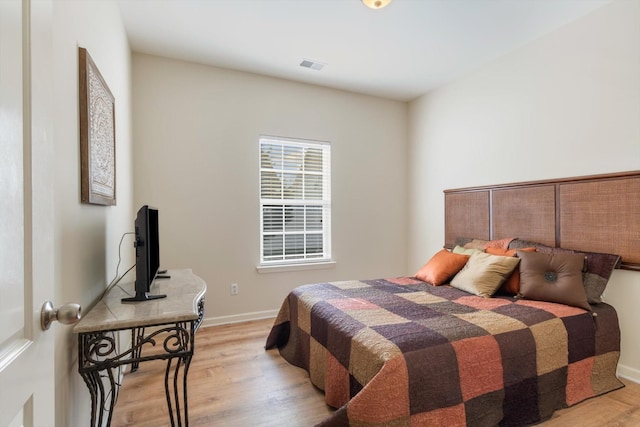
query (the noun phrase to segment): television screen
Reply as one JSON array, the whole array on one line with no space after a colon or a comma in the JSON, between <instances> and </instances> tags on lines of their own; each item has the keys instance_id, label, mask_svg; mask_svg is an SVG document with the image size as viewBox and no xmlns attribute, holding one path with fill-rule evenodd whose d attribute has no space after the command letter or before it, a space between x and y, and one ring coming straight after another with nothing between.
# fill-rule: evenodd
<instances>
[{"instance_id":1,"label":"television screen","mask_svg":"<svg viewBox=\"0 0 640 427\"><path fill-rule=\"evenodd\" d=\"M148 292L153 281L158 273L160 265L159 260L159 234L158 211L159 210L145 206L147 209L146 223L147 227L147 249L143 252L147 262L146 273L146 291Z\"/></svg>"},{"instance_id":2,"label":"television screen","mask_svg":"<svg viewBox=\"0 0 640 427\"><path fill-rule=\"evenodd\" d=\"M150 288L158 273L160 265L159 256L159 231L158 210L145 204L138 211L135 221L135 243L136 263L135 296L128 298L123 298L121 302L134 302L151 300L165 297L167 295L149 295Z\"/></svg>"}]
</instances>

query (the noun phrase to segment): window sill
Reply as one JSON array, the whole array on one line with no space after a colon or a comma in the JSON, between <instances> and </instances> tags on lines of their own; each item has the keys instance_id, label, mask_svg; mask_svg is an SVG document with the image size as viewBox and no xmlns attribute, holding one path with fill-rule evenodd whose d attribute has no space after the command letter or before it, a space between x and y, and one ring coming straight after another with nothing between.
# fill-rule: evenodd
<instances>
[{"instance_id":1,"label":"window sill","mask_svg":"<svg viewBox=\"0 0 640 427\"><path fill-rule=\"evenodd\" d=\"M261 274L266 273L274 273L307 270L330 269L335 268L336 261L322 261L324 262L309 263L291 264L269 265L262 265L256 267L257 272Z\"/></svg>"}]
</instances>

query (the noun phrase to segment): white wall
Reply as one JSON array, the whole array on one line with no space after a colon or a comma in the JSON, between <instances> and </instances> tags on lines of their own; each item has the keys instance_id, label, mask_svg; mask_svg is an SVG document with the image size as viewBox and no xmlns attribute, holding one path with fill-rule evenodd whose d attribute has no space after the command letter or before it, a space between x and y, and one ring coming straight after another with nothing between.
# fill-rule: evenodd
<instances>
[{"instance_id":1,"label":"white wall","mask_svg":"<svg viewBox=\"0 0 640 427\"><path fill-rule=\"evenodd\" d=\"M118 259L118 245L122 234L133 229L130 68L130 52L117 4L110 1L54 0L53 14L54 90L54 134L55 208L55 277L51 279L55 290L55 305L67 302L79 302L86 311L95 301L115 274ZM117 205L112 207L80 204L80 171L78 105L78 46L87 48L115 98ZM71 331L72 327L55 324L55 369L56 427L89 425L90 395L77 370L77 338ZM124 239L121 272L133 263L132 239Z\"/></svg>"},{"instance_id":2,"label":"white wall","mask_svg":"<svg viewBox=\"0 0 640 427\"><path fill-rule=\"evenodd\" d=\"M640 169L640 2L636 0L619 0L475 71L453 83L417 99L410 104L409 121L409 271L415 271L444 243L444 189L615 172ZM640 316L637 305L640 301L640 272L615 271L607 290L605 299L618 309L622 332L621 373L640 382L640 337L636 334Z\"/></svg>"},{"instance_id":3,"label":"white wall","mask_svg":"<svg viewBox=\"0 0 640 427\"><path fill-rule=\"evenodd\" d=\"M136 206L151 204L159 209L161 249L161 265L166 268L190 268L208 283L205 320L208 324L240 320L275 314L287 293L297 285L332 280L390 277L406 274L406 154L407 104L250 74L172 60L136 53L133 57L134 174ZM332 247L336 265L334 269L261 274L255 270L259 260L258 138L260 134L330 141L332 149ZM230 283L239 283L239 296L230 296Z\"/></svg>"}]
</instances>

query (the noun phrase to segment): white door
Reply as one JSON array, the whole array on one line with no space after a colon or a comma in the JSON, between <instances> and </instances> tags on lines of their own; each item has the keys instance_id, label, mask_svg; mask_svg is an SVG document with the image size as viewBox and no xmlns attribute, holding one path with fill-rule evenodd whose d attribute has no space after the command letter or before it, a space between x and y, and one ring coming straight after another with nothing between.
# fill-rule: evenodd
<instances>
[{"instance_id":1,"label":"white door","mask_svg":"<svg viewBox=\"0 0 640 427\"><path fill-rule=\"evenodd\" d=\"M50 331L42 332L40 325L40 312L44 302L53 299L53 194L52 100L52 4L50 0L0 0L0 426L52 426L54 422L54 334Z\"/></svg>"}]
</instances>

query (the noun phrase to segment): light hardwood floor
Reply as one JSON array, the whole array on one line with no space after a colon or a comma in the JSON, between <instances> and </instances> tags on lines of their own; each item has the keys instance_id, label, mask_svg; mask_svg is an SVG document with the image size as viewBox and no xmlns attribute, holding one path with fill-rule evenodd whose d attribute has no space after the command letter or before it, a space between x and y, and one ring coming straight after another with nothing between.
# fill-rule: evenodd
<instances>
[{"instance_id":1,"label":"light hardwood floor","mask_svg":"<svg viewBox=\"0 0 640 427\"><path fill-rule=\"evenodd\" d=\"M324 402L323 394L311 385L306 372L285 362L275 350L264 351L264 344L273 320L269 319L237 324L203 328L196 334L196 352L189 371L189 426L251 427L255 426L302 427L312 426L329 416L332 411ZM142 363L138 372L125 375L114 414L113 426L159 427L169 425L163 382L165 363L160 361ZM626 387L567 409L557 411L551 419L539 425L546 427L566 427L570 426L591 427L640 427L640 385L625 380Z\"/></svg>"}]
</instances>

